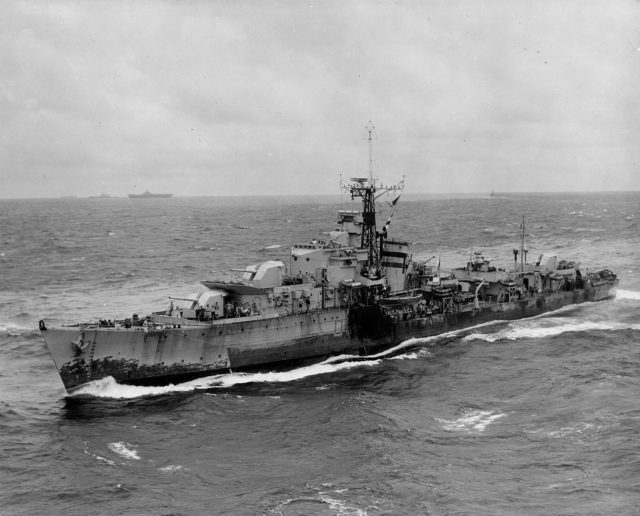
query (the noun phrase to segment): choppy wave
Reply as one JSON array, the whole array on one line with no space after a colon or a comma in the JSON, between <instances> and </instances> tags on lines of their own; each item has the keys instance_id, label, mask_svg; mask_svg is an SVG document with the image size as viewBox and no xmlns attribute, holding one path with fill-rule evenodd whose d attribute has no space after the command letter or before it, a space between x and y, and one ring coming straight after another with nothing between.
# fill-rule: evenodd
<instances>
[{"instance_id":1,"label":"choppy wave","mask_svg":"<svg viewBox=\"0 0 640 516\"><path fill-rule=\"evenodd\" d=\"M437 419L436 420L443 425L443 429L450 431L474 431L483 432L487 426L499 419L507 415L503 413L497 413L493 411L487 411L472 409L470 409L465 411L463 415L455 420Z\"/></svg>"},{"instance_id":2,"label":"choppy wave","mask_svg":"<svg viewBox=\"0 0 640 516\"><path fill-rule=\"evenodd\" d=\"M124 442L114 442L108 444L108 448L113 452L122 457L126 459L133 460L140 460L138 453L131 444Z\"/></svg>"},{"instance_id":3,"label":"choppy wave","mask_svg":"<svg viewBox=\"0 0 640 516\"><path fill-rule=\"evenodd\" d=\"M165 472L170 472L179 471L184 469L183 466L179 465L166 465L168 466L160 467L159 469L160 471Z\"/></svg>"},{"instance_id":4,"label":"choppy wave","mask_svg":"<svg viewBox=\"0 0 640 516\"><path fill-rule=\"evenodd\" d=\"M411 201L397 212L393 236L419 243L413 254L442 255L442 264L464 265L473 244L498 267L509 267L521 213L527 213L529 255L554 249L560 258L577 259L591 269L606 265L622 278L615 301L578 305L534 319L494 322L494 326L431 338L410 340L377 357L344 357L312 369L273 375L229 375L166 388L130 387L103 379L101 395L60 400L62 387L36 327L40 318L52 326L89 319L121 317L167 306L168 297L201 290L200 280L212 274L229 281L235 277L230 270L271 257L286 259L289 244L307 241L332 227L337 201L320 212L307 200L266 203L261 199L173 199L160 203L73 201L0 202L0 217L7 221L0 261L5 268L0 293L0 449L6 473L0 498L3 511L18 514L147 512L192 514L212 506L220 514L399 514L495 512L526 513L544 506L549 513L635 514L636 464L628 450L635 450L640 421L637 399L638 331L609 329L575 333L577 322L620 323L620 328L640 323L640 271L637 266L639 194L513 195L514 202L500 205L471 199ZM559 327L567 331L542 353L523 347L525 333ZM575 231L578 210L590 217L602 212L606 207L610 216L577 226L607 229L599 232ZM519 341L461 341L472 333L516 337ZM588 349L563 358L555 350L563 346ZM84 472L70 480L63 470ZM500 451L522 449L518 457ZM527 475L504 475L515 468ZM478 456L478 443L488 453ZM333 478L335 486L319 483Z\"/></svg>"},{"instance_id":5,"label":"choppy wave","mask_svg":"<svg viewBox=\"0 0 640 516\"><path fill-rule=\"evenodd\" d=\"M525 433L537 437L556 439L582 440L584 441L596 438L598 434L605 432L610 432L615 424L605 424L586 421L582 421L571 425L567 425L551 430L542 428L533 430L525 430Z\"/></svg>"},{"instance_id":6,"label":"choppy wave","mask_svg":"<svg viewBox=\"0 0 640 516\"><path fill-rule=\"evenodd\" d=\"M367 511L351 506L343 501L333 498L326 494L320 494L315 497L299 497L286 500L279 505L273 512L282 516L289 514L289 510L296 511L290 514L310 514L318 512L320 513L324 512L321 507L325 506L333 514L340 516L366 516Z\"/></svg>"},{"instance_id":7,"label":"choppy wave","mask_svg":"<svg viewBox=\"0 0 640 516\"><path fill-rule=\"evenodd\" d=\"M91 451L90 451L89 447L88 442L85 442L85 447L84 452L85 454L90 456L97 460L97 461L105 463L112 466L115 466L116 464L113 460L106 458L95 453Z\"/></svg>"},{"instance_id":8,"label":"choppy wave","mask_svg":"<svg viewBox=\"0 0 640 516\"><path fill-rule=\"evenodd\" d=\"M422 349L414 352L408 352L404 354L389 357L389 360L415 360L428 357L430 354L426 349Z\"/></svg>"},{"instance_id":9,"label":"choppy wave","mask_svg":"<svg viewBox=\"0 0 640 516\"><path fill-rule=\"evenodd\" d=\"M329 484L323 484L322 487L307 486L307 492L300 496L291 497L281 502L273 509L272 513L282 516L290 514L324 514L327 509L329 513L338 516L367 516L366 510L358 507L351 501L347 501L342 499L349 490L345 488L341 489Z\"/></svg>"},{"instance_id":10,"label":"choppy wave","mask_svg":"<svg viewBox=\"0 0 640 516\"><path fill-rule=\"evenodd\" d=\"M557 430L549 431L547 435L552 438L558 439L561 438L570 437L576 435L581 435L599 429L594 423L582 422L572 426L566 426L561 428Z\"/></svg>"},{"instance_id":11,"label":"choppy wave","mask_svg":"<svg viewBox=\"0 0 640 516\"><path fill-rule=\"evenodd\" d=\"M33 328L26 327L24 326L9 322L0 323L0 333L21 333L27 331L33 330Z\"/></svg>"}]
</instances>

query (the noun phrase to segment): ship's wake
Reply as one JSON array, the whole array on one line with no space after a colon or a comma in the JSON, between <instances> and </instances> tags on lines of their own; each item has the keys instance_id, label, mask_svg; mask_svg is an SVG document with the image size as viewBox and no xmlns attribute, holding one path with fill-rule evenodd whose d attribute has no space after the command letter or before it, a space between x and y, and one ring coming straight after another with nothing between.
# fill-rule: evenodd
<instances>
[{"instance_id":1,"label":"ship's wake","mask_svg":"<svg viewBox=\"0 0 640 516\"><path fill-rule=\"evenodd\" d=\"M319 375L332 373L357 367L371 367L380 363L380 359L370 359L362 361L346 361L335 363L324 362L287 371L279 372L249 373L229 373L210 376L175 385L157 386L138 386L119 384L112 377L108 377L94 381L82 387L68 397L72 398L89 396L93 397L127 399L150 396L156 396L174 393L181 393L220 388L227 389L241 384L258 383L285 383Z\"/></svg>"},{"instance_id":2,"label":"ship's wake","mask_svg":"<svg viewBox=\"0 0 640 516\"><path fill-rule=\"evenodd\" d=\"M618 289L616 293L615 298L617 300L623 299L634 300L640 300L640 292L636 291L633 291Z\"/></svg>"},{"instance_id":3,"label":"ship's wake","mask_svg":"<svg viewBox=\"0 0 640 516\"><path fill-rule=\"evenodd\" d=\"M514 322L494 333L475 332L467 335L463 338L464 341L481 340L492 343L498 341L504 340L533 339L554 337L565 333L574 332L609 331L640 330L640 324L634 324L612 321L604 321L584 320L573 318L552 317L538 320L523 320Z\"/></svg>"}]
</instances>

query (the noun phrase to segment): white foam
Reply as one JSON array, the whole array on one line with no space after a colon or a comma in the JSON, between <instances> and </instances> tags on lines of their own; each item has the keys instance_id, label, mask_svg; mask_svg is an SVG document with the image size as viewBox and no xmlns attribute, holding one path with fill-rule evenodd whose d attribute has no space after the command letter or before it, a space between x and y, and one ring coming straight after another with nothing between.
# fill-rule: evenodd
<instances>
[{"instance_id":1,"label":"white foam","mask_svg":"<svg viewBox=\"0 0 640 516\"><path fill-rule=\"evenodd\" d=\"M501 340L516 340L526 338L532 339L553 337L568 332L582 332L594 330L617 331L631 329L636 330L640 329L640 324L631 324L611 322L575 320L561 318L559 319L547 319L545 323L549 322L553 325L542 325L539 320L534 326L529 322L512 323L510 326L495 333L472 333L463 338L464 341L477 340L483 340L487 342L493 342Z\"/></svg>"},{"instance_id":2,"label":"white foam","mask_svg":"<svg viewBox=\"0 0 640 516\"><path fill-rule=\"evenodd\" d=\"M324 384L316 387L315 386L315 390L319 391L328 390L332 388L330 385Z\"/></svg>"},{"instance_id":3,"label":"white foam","mask_svg":"<svg viewBox=\"0 0 640 516\"><path fill-rule=\"evenodd\" d=\"M115 453L126 459L135 460L141 460L136 450L132 449L132 445L128 443L122 442L116 442L114 443L109 443L108 448Z\"/></svg>"},{"instance_id":4,"label":"white foam","mask_svg":"<svg viewBox=\"0 0 640 516\"><path fill-rule=\"evenodd\" d=\"M116 465L114 461L111 460L98 455L94 455L95 458L99 461L107 463L109 465L114 466Z\"/></svg>"},{"instance_id":5,"label":"white foam","mask_svg":"<svg viewBox=\"0 0 640 516\"><path fill-rule=\"evenodd\" d=\"M623 299L640 300L640 292L634 291L622 290L620 289L616 291L615 299Z\"/></svg>"},{"instance_id":6,"label":"white foam","mask_svg":"<svg viewBox=\"0 0 640 516\"><path fill-rule=\"evenodd\" d=\"M111 398L133 398L147 396L159 395L171 392L189 391L194 389L194 387L181 384L177 386L171 385L156 387L134 386L118 384L113 377L109 376L89 383L78 389L68 396L73 397L87 395L98 397Z\"/></svg>"},{"instance_id":7,"label":"white foam","mask_svg":"<svg viewBox=\"0 0 640 516\"><path fill-rule=\"evenodd\" d=\"M26 327L18 325L14 323L8 322L4 323L0 323L0 332L5 332L7 333L17 331L33 330L33 328Z\"/></svg>"},{"instance_id":8,"label":"white foam","mask_svg":"<svg viewBox=\"0 0 640 516\"><path fill-rule=\"evenodd\" d=\"M284 383L302 379L307 377L360 367L369 367L379 364L380 360L370 360L343 362L337 364L321 363L283 372L249 373L232 373L210 376L175 385L159 386L135 386L118 384L111 376L92 382L75 391L71 396L89 395L99 397L124 399L148 396L154 396L177 392L186 392L204 389L219 388L228 388L236 385L250 383Z\"/></svg>"},{"instance_id":9,"label":"white foam","mask_svg":"<svg viewBox=\"0 0 640 516\"><path fill-rule=\"evenodd\" d=\"M369 367L379 364L380 360L366 360L355 362L344 362L337 364L320 363L284 372L248 373L232 373L210 377L207 386L231 387L238 384L255 383L284 383L293 381L316 375L331 373L342 370L346 370L358 367Z\"/></svg>"},{"instance_id":10,"label":"white foam","mask_svg":"<svg viewBox=\"0 0 640 516\"><path fill-rule=\"evenodd\" d=\"M85 441L84 444L84 452L85 454L90 456L101 462L104 462L109 465L114 466L117 464L113 461L104 457L98 455L94 453L89 450L89 446L87 441Z\"/></svg>"},{"instance_id":11,"label":"white foam","mask_svg":"<svg viewBox=\"0 0 640 516\"><path fill-rule=\"evenodd\" d=\"M410 352L412 353L407 353L395 356L389 358L389 360L414 360L419 358L419 354L415 352Z\"/></svg>"},{"instance_id":12,"label":"white foam","mask_svg":"<svg viewBox=\"0 0 640 516\"><path fill-rule=\"evenodd\" d=\"M335 514L339 516L366 516L366 511L346 504L344 501L333 498L328 493L320 492L320 500L324 503L328 505L330 510ZM347 490L338 490L335 492L339 494Z\"/></svg>"},{"instance_id":13,"label":"white foam","mask_svg":"<svg viewBox=\"0 0 640 516\"><path fill-rule=\"evenodd\" d=\"M178 471L183 469L183 466L179 465L169 465L159 468L160 471L165 472L171 472Z\"/></svg>"},{"instance_id":14,"label":"white foam","mask_svg":"<svg viewBox=\"0 0 640 516\"><path fill-rule=\"evenodd\" d=\"M427 349L422 348L416 351L409 352L395 356L389 357L389 360L414 360L428 357L431 355Z\"/></svg>"},{"instance_id":15,"label":"white foam","mask_svg":"<svg viewBox=\"0 0 640 516\"><path fill-rule=\"evenodd\" d=\"M462 417L455 420L435 419L442 424L444 429L450 431L476 431L483 432L489 424L505 416L507 414L499 413L497 414L492 411L471 410L467 410Z\"/></svg>"},{"instance_id":16,"label":"white foam","mask_svg":"<svg viewBox=\"0 0 640 516\"><path fill-rule=\"evenodd\" d=\"M283 515L282 509L287 506L291 506L296 509L296 504L303 504L310 503L315 505L319 503L326 504L331 512L337 516L367 516L367 511L348 504L345 501L336 499L332 493L341 494L347 491L347 489L342 489L331 492L321 491L314 495L306 497L290 498L280 503L275 510L278 514Z\"/></svg>"},{"instance_id":17,"label":"white foam","mask_svg":"<svg viewBox=\"0 0 640 516\"><path fill-rule=\"evenodd\" d=\"M366 355L366 358L375 360L387 357L390 355L394 355L399 351L408 347L424 346L425 345L430 344L438 340L454 336L464 330L458 330L430 337L414 338L410 338L391 348L373 355ZM346 361L346 360L363 358L356 355L337 355L329 358L321 363L325 364L329 364Z\"/></svg>"},{"instance_id":18,"label":"white foam","mask_svg":"<svg viewBox=\"0 0 640 516\"><path fill-rule=\"evenodd\" d=\"M599 428L593 423L582 422L574 426L563 427L558 430L548 432L547 435L552 438L557 439L586 433L592 430L598 430Z\"/></svg>"}]
</instances>

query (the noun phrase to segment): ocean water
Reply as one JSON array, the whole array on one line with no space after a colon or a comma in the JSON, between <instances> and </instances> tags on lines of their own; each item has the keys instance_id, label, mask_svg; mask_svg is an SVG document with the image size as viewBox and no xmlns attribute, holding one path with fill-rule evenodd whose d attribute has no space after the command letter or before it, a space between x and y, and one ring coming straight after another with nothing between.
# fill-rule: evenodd
<instances>
[{"instance_id":1,"label":"ocean water","mask_svg":"<svg viewBox=\"0 0 640 516\"><path fill-rule=\"evenodd\" d=\"M640 193L532 195L465 199L403 197L391 225L391 235L412 242L414 255L441 257L442 266L462 264L474 249L500 265L510 266L518 240L520 217L525 214L530 259L545 251L581 261L583 269L610 266L621 278L615 300L575 306L532 319L492 324L435 338L409 340L395 357L377 356L362 362L325 363L288 372L220 375L174 386L131 388L105 378L68 397L36 327L40 318L52 325L90 319L122 317L166 307L169 296L199 291L199 280L232 277L230 269L266 259L288 259L289 247L335 228L337 199L263 198L179 198L138 201L118 199L0 200L0 514L257 514L274 515L491 514L637 514L640 503L640 393Z\"/></svg>"}]
</instances>

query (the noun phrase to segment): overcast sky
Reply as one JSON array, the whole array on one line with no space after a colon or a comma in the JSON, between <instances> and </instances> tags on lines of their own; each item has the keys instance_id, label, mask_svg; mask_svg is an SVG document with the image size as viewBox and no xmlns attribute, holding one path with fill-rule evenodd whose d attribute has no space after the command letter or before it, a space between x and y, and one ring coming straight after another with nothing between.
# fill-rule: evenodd
<instances>
[{"instance_id":1,"label":"overcast sky","mask_svg":"<svg viewBox=\"0 0 640 516\"><path fill-rule=\"evenodd\" d=\"M292 194L338 194L339 178L367 174L368 150L364 128L371 119L377 130L374 151L376 175L392 183L406 175L407 193L435 192L640 190L640 3L634 0L600 1L328 1L53 1L3 1L0 16L0 197L55 197L61 195L120 195L147 190L183 195Z\"/></svg>"}]
</instances>

